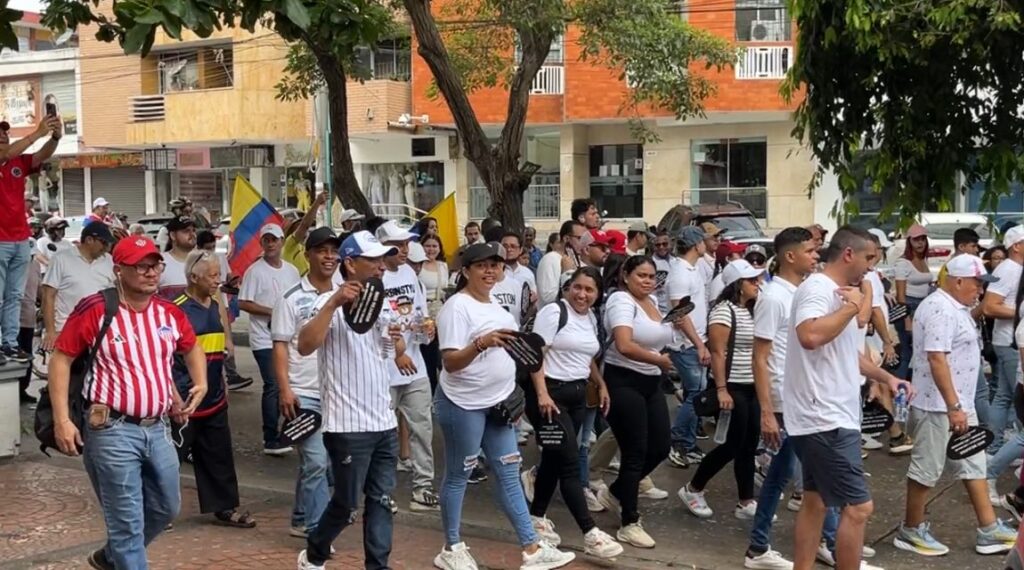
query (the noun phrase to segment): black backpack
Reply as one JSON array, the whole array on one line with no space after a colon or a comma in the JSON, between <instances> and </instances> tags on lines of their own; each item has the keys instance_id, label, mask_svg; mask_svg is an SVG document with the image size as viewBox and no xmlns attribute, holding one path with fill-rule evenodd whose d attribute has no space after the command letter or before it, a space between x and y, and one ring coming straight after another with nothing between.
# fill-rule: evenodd
<instances>
[{"instance_id":1,"label":"black backpack","mask_svg":"<svg viewBox=\"0 0 1024 570\"><path fill-rule=\"evenodd\" d=\"M102 291L104 302L104 317L98 334L89 351L78 356L71 364L68 391L68 406L70 419L81 433L83 427L85 411L85 398L83 394L86 383L92 381L92 364L101 343L107 332L119 306L119 297L116 288L109 288ZM40 451L49 456L47 448L58 449L55 438L55 429L52 404L47 386L40 390L38 405L35 412L34 429L36 436L40 442Z\"/></svg>"}]
</instances>

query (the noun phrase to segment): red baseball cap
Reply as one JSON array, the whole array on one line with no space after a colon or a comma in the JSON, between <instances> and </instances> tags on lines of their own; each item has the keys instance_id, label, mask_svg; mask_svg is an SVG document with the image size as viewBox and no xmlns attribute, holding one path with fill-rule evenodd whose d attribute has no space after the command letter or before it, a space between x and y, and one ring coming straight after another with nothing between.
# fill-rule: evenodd
<instances>
[{"instance_id":1,"label":"red baseball cap","mask_svg":"<svg viewBox=\"0 0 1024 570\"><path fill-rule=\"evenodd\" d=\"M739 254L742 255L745 251L745 246L736 242L726 241L722 241L719 246L716 254L717 260L724 261L731 255Z\"/></svg>"},{"instance_id":2,"label":"red baseball cap","mask_svg":"<svg viewBox=\"0 0 1024 570\"><path fill-rule=\"evenodd\" d=\"M592 229L581 237L581 244L585 247L592 245L598 245L610 248L612 244L612 239L607 231L596 229Z\"/></svg>"},{"instance_id":3,"label":"red baseball cap","mask_svg":"<svg viewBox=\"0 0 1024 570\"><path fill-rule=\"evenodd\" d=\"M112 252L113 262L118 265L136 265L146 258L152 256L162 259L162 255L158 250L154 242L147 237L141 236L133 236L133 237L121 239L114 247Z\"/></svg>"},{"instance_id":4,"label":"red baseball cap","mask_svg":"<svg viewBox=\"0 0 1024 570\"><path fill-rule=\"evenodd\" d=\"M609 230L605 232L608 236L610 249L612 253L625 254L626 252L627 237L621 231L613 230Z\"/></svg>"}]
</instances>

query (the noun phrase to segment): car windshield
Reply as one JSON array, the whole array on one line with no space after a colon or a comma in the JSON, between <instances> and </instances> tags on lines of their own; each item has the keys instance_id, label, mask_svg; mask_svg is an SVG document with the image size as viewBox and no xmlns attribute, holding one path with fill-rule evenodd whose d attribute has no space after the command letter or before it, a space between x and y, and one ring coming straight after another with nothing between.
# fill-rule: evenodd
<instances>
[{"instance_id":1,"label":"car windshield","mask_svg":"<svg viewBox=\"0 0 1024 570\"><path fill-rule=\"evenodd\" d=\"M726 236L739 238L742 237L758 237L764 235L756 220L752 217L748 215L738 215L734 216L724 216L710 217L705 220L713 223L721 229Z\"/></svg>"},{"instance_id":2,"label":"car windshield","mask_svg":"<svg viewBox=\"0 0 1024 570\"><path fill-rule=\"evenodd\" d=\"M933 239L952 240L954 236L954 232L959 229L967 226L962 223L931 223L926 226L929 237ZM990 239L992 236L987 224L979 224L973 228L978 234L981 239Z\"/></svg>"}]
</instances>

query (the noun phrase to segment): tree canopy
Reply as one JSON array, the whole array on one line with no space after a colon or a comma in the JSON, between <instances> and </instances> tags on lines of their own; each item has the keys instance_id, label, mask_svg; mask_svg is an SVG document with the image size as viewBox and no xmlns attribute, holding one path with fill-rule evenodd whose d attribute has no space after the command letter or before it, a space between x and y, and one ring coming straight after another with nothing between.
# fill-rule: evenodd
<instances>
[{"instance_id":1,"label":"tree canopy","mask_svg":"<svg viewBox=\"0 0 1024 570\"><path fill-rule=\"evenodd\" d=\"M948 211L954 208L957 193L978 180L986 184L981 210L995 211L999 196L1008 192L1010 183L1024 178L1024 118L1021 114L1024 104L1024 40L1020 3L997 0L951 0L944 2L907 2L903 0L794 0L791 5L798 30L798 55L783 92L800 99L795 135L809 144L819 163L813 187L827 171L836 171L844 197L849 197L867 181L871 189L886 196L881 216L899 218L905 226L922 211ZM857 203L846 199L839 207L845 214L856 214Z\"/></svg>"}]
</instances>

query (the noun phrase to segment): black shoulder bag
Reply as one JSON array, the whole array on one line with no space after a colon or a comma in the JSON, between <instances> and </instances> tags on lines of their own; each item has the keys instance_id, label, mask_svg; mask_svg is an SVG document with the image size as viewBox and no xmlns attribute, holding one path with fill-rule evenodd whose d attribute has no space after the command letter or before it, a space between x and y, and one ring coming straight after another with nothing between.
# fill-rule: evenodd
<instances>
[{"instance_id":1,"label":"black shoulder bag","mask_svg":"<svg viewBox=\"0 0 1024 570\"><path fill-rule=\"evenodd\" d=\"M709 377L706 388L696 396L693 403L696 415L703 417L712 417L717 416L720 410L719 402L717 396L717 384ZM734 350L737 322L735 311L731 305L727 305L730 311L730 322L731 326L728 341L728 347L725 366L726 384L728 381L728 376L731 372Z\"/></svg>"}]
</instances>

